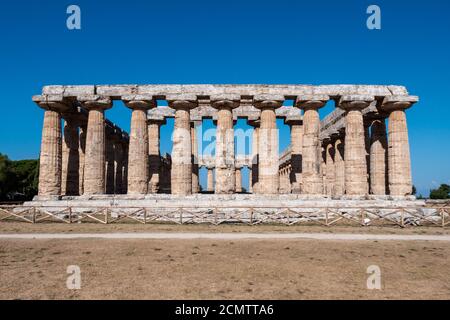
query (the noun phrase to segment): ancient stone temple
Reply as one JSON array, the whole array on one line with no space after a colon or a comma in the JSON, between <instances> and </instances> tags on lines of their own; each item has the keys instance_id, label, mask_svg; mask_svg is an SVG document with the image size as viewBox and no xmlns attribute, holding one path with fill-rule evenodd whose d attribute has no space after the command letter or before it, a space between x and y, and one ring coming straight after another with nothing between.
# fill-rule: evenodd
<instances>
[{"instance_id":1,"label":"ancient stone temple","mask_svg":"<svg viewBox=\"0 0 450 320\"><path fill-rule=\"evenodd\" d=\"M370 201L411 201L412 183L406 112L418 99L401 86L363 85L90 85L80 86L47 86L33 99L44 111L40 164L39 193L34 202L57 201L77 201L114 199L129 204L131 200L162 201L198 199L212 206L219 200L240 201L244 199L259 204L261 199L272 205L285 201L301 206L303 201L337 201L341 200ZM212 119L216 125L215 155L199 154L197 130L204 119ZM238 119L244 119L253 127L250 144L251 152L246 155L235 153L234 127ZM129 135L104 117L105 111L113 107L115 101L120 101L131 110L130 129ZM173 147L171 154L162 156L160 152L160 128L168 118L174 118ZM290 147L280 154L276 119L282 119L290 128ZM207 169L207 186L201 190L199 183L199 171L202 167ZM318 113L327 103L335 109L321 121ZM243 189L243 168L248 169L248 191Z\"/></svg>"}]
</instances>

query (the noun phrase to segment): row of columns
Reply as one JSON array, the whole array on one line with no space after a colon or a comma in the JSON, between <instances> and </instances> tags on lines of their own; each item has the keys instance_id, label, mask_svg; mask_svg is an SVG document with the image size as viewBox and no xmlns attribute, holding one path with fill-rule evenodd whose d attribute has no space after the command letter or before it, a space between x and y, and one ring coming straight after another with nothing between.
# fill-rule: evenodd
<instances>
[{"instance_id":1,"label":"row of columns","mask_svg":"<svg viewBox=\"0 0 450 320\"><path fill-rule=\"evenodd\" d=\"M390 149L387 154L389 190L391 195L406 195L411 193L411 177L406 119L404 110L413 104L412 100L386 97L381 105L381 110L389 116L389 132L387 146L383 138L383 124L379 122L372 124L371 144L370 149L366 149L367 132L364 128L362 110L375 100L373 96L342 96L337 105L345 111L345 137L333 140L325 150L325 168L322 168L322 150L319 138L320 122L318 110L326 104L330 97L323 95L299 96L296 106L304 110L303 121L291 122L292 165L287 172L279 173L278 138L275 109L282 106L284 96L254 98L254 106L261 110L260 120L253 123L253 158L251 192L263 194L276 194L287 189L294 193L315 194L328 193L354 195L363 195L369 193L368 172L370 177L370 190L376 194L386 192L383 188L383 165L386 161L386 146ZM147 123L147 111L157 106L153 100L132 98L124 100L126 106L132 110L129 150L111 147L106 138L104 112L112 106L111 99L99 97L80 102L88 112L87 127L76 124L76 120L66 116L64 131L64 153L61 142L61 115L68 111L68 107L61 103L40 103L45 110L41 152L41 172L38 195L83 194L101 194L126 190L130 194L142 194L158 192L160 167L159 140L159 123ZM190 121L190 110L197 106L197 98L194 94L166 98L171 108L175 109L175 123L170 177L171 193L177 195L188 195L199 191L197 158L196 129ZM229 194L242 189L240 170L236 170L234 150L233 109L239 106L240 97L233 95L211 97L211 106L217 109L217 125L214 193ZM212 173L208 172L208 191L212 192ZM292 181L292 185L286 186L287 176ZM82 171L79 164L82 159L84 164ZM118 172L124 165L128 170ZM109 181L121 181L113 184ZM81 129L78 135L77 126ZM325 184L322 176L326 176ZM67 180L63 184L62 177Z\"/></svg>"}]
</instances>

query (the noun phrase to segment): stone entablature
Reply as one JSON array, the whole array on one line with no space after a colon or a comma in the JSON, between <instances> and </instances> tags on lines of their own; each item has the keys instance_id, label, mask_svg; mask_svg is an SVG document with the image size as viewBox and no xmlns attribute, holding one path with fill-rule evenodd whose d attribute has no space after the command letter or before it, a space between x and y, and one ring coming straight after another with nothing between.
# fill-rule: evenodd
<instances>
[{"instance_id":1,"label":"stone entablature","mask_svg":"<svg viewBox=\"0 0 450 320\"><path fill-rule=\"evenodd\" d=\"M45 86L41 95L32 97L45 111L41 151L40 196L60 196L68 193L92 195L110 193L143 194L161 192L161 181L170 180L170 193L183 196L199 192L198 168L203 165L208 168L208 191L223 194L242 191L241 170L244 165L251 169L250 192L263 194L302 193L310 195L359 196L371 193L381 193L402 196L410 194L412 186L405 110L418 101L417 97L409 95L405 87L398 86L362 85L93 85L78 86ZM212 158L197 155L198 144L195 127L205 118L213 119L217 125L216 156ZM238 118L246 118L253 128L252 154L244 157L234 154L234 124ZM104 111L112 107L114 100L120 100L132 110L130 138L104 117ZM166 161L159 155L159 128L170 116L175 119L172 151L169 171ZM291 147L279 157L278 152L279 139L276 118L282 118L291 128ZM334 100L336 110L320 122L318 110L326 105L330 100ZM167 100L168 107L158 106L159 100ZM59 121L62 117L65 121L64 136ZM293 100L293 106L282 106L286 100ZM385 119L389 120L388 135L384 126ZM382 162L389 148L388 161ZM213 168L217 183L213 186ZM75 180L83 187L74 188ZM83 121L72 121L75 115ZM85 151L74 146L85 145Z\"/></svg>"}]
</instances>

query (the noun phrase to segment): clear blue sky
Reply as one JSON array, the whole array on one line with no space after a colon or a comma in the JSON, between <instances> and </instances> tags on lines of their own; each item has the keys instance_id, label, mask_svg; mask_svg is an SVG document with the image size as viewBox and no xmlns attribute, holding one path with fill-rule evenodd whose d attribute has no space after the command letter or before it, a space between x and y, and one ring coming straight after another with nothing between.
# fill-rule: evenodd
<instances>
[{"instance_id":1,"label":"clear blue sky","mask_svg":"<svg viewBox=\"0 0 450 320\"><path fill-rule=\"evenodd\" d=\"M394 84L405 85L412 94L420 96L421 102L407 112L414 182L420 193L428 195L429 189L442 182L450 183L449 159L450 117L450 2L445 0L409 1L404 0L376 1L355 0L337 1L238 0L148 1L139 0L53 1L47 0L31 1L2 1L0 12L1 50L0 68L1 113L0 120L0 152L8 154L12 159L38 158L43 111L31 102L31 96L40 93L42 86L52 84L193 83L221 83ZM82 30L72 32L66 28L66 7L71 4L80 5L82 14ZM366 29L366 8L371 4L380 5L382 15L382 30L371 30ZM128 131L130 111L119 104L106 114L113 121ZM288 130L281 128L281 148L288 143ZM162 151L170 150L170 145L163 144ZM161 135L168 136L170 124ZM332 110L328 107L323 110L322 115Z\"/></svg>"}]
</instances>

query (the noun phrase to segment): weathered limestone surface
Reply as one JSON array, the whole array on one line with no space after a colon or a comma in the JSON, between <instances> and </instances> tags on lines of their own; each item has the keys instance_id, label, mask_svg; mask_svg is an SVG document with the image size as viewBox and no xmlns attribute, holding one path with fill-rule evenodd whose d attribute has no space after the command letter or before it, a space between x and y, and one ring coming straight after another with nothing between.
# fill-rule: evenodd
<instances>
[{"instance_id":1,"label":"weathered limestone surface","mask_svg":"<svg viewBox=\"0 0 450 320\"><path fill-rule=\"evenodd\" d=\"M78 120L73 116L67 115L66 114L64 124L64 131L62 147L62 172L61 195L79 195L79 168L80 164L79 147Z\"/></svg>"},{"instance_id":2,"label":"weathered limestone surface","mask_svg":"<svg viewBox=\"0 0 450 320\"><path fill-rule=\"evenodd\" d=\"M126 102L126 104L132 111L129 149L128 164L128 194L146 194L148 190L149 172L148 156L149 152L149 141L147 119L147 110L153 107L154 105L152 101L142 100L134 100Z\"/></svg>"},{"instance_id":3,"label":"weathered limestone surface","mask_svg":"<svg viewBox=\"0 0 450 320\"><path fill-rule=\"evenodd\" d=\"M86 143L85 165L84 172L84 194L88 195L101 194L105 194L105 124L104 111L112 106L111 100L107 99L101 100L88 100L83 103L84 107L89 110Z\"/></svg>"},{"instance_id":4,"label":"weathered limestone surface","mask_svg":"<svg viewBox=\"0 0 450 320\"><path fill-rule=\"evenodd\" d=\"M79 189L78 194L80 195L84 194L84 175L85 161L86 141L87 125L83 125L79 127Z\"/></svg>"},{"instance_id":5,"label":"weathered limestone surface","mask_svg":"<svg viewBox=\"0 0 450 320\"><path fill-rule=\"evenodd\" d=\"M50 110L46 110L44 114L44 121L42 133L40 160L39 183L39 188L38 192L39 196L61 196L61 178L62 156L61 133L61 115L56 111Z\"/></svg>"},{"instance_id":6,"label":"weathered limestone surface","mask_svg":"<svg viewBox=\"0 0 450 320\"><path fill-rule=\"evenodd\" d=\"M410 195L412 191L411 167L408 135L405 110L418 101L418 98L414 96L406 97L392 96L394 97L385 98L383 102L382 109L387 112L389 112L388 127L388 144L389 190L391 195L398 196L403 196Z\"/></svg>"},{"instance_id":7,"label":"weathered limestone surface","mask_svg":"<svg viewBox=\"0 0 450 320\"><path fill-rule=\"evenodd\" d=\"M198 193L200 189L199 180L199 168L198 149L197 128L197 124L198 123L195 122L191 123L191 128L192 160L192 193Z\"/></svg>"},{"instance_id":8,"label":"weathered limestone surface","mask_svg":"<svg viewBox=\"0 0 450 320\"><path fill-rule=\"evenodd\" d=\"M114 132L114 128L108 127L106 128L105 145L105 194L114 194L115 186L115 161L114 156L115 158L114 143L113 138Z\"/></svg>"},{"instance_id":9,"label":"weathered limestone surface","mask_svg":"<svg viewBox=\"0 0 450 320\"><path fill-rule=\"evenodd\" d=\"M123 161L124 155L122 141L122 131L118 132L117 129L113 138L114 148L114 169L115 173L114 186L114 194L123 194L123 173L124 159Z\"/></svg>"},{"instance_id":10,"label":"weathered limestone surface","mask_svg":"<svg viewBox=\"0 0 450 320\"><path fill-rule=\"evenodd\" d=\"M336 193L334 191L335 185L335 174L336 176L335 169L335 165L334 161L335 157L335 149L333 144L330 140L330 143L327 144L326 149L326 194L330 196Z\"/></svg>"},{"instance_id":11,"label":"weathered limestone surface","mask_svg":"<svg viewBox=\"0 0 450 320\"><path fill-rule=\"evenodd\" d=\"M180 96L169 100L169 106L176 109L175 116L175 120L173 138L172 161L171 180L171 192L175 195L188 195L192 193L192 146L190 120L190 110L196 106L195 97L189 96L184 97Z\"/></svg>"},{"instance_id":12,"label":"weathered limestone surface","mask_svg":"<svg viewBox=\"0 0 450 320\"><path fill-rule=\"evenodd\" d=\"M291 173L292 189L292 193L298 194L301 193L302 179L302 159L303 137L303 126L301 121L296 121L291 123L290 122L291 132L291 165L292 169Z\"/></svg>"},{"instance_id":13,"label":"weathered limestone surface","mask_svg":"<svg viewBox=\"0 0 450 320\"><path fill-rule=\"evenodd\" d=\"M339 197L345 194L345 172L344 151L345 147L344 146L344 140L338 138L335 142L335 156L334 160L335 166L335 183L333 191L333 195L336 197Z\"/></svg>"},{"instance_id":14,"label":"weathered limestone surface","mask_svg":"<svg viewBox=\"0 0 450 320\"><path fill-rule=\"evenodd\" d=\"M260 126L258 134L258 193L265 194L277 194L279 190L279 176L278 172L279 166L278 141L278 132L276 124L276 115L274 109L280 107L283 102L282 97L275 97L271 100L265 100L264 97L257 97L255 100L255 106L259 109L261 109L261 117Z\"/></svg>"},{"instance_id":15,"label":"weathered limestone surface","mask_svg":"<svg viewBox=\"0 0 450 320\"><path fill-rule=\"evenodd\" d=\"M387 190L386 186L387 180L387 143L386 128L384 119L382 120L377 120L372 123L371 130L370 157L370 190L372 194L377 195L385 195Z\"/></svg>"},{"instance_id":16,"label":"weathered limestone surface","mask_svg":"<svg viewBox=\"0 0 450 320\"><path fill-rule=\"evenodd\" d=\"M207 170L207 191L210 192L214 192L214 176L213 169L212 167L208 167Z\"/></svg>"},{"instance_id":17,"label":"weathered limestone surface","mask_svg":"<svg viewBox=\"0 0 450 320\"><path fill-rule=\"evenodd\" d=\"M149 180L148 193L158 193L159 189L160 179L160 128L160 122L151 119L148 125L149 145Z\"/></svg>"},{"instance_id":18,"label":"weathered limestone surface","mask_svg":"<svg viewBox=\"0 0 450 320\"><path fill-rule=\"evenodd\" d=\"M372 102L374 98L370 96L345 96L340 99L339 107L346 111L345 144L345 186L346 194L352 196L359 196L368 194L368 183L366 158L365 135L362 112L360 112Z\"/></svg>"},{"instance_id":19,"label":"weathered limestone surface","mask_svg":"<svg viewBox=\"0 0 450 320\"><path fill-rule=\"evenodd\" d=\"M218 109L217 114L216 145L215 158L216 156L215 170L216 176L215 193L220 194L230 194L235 192L236 183L235 170L234 140L233 117L232 110L239 105L238 98L240 97L228 96L222 97L214 97L213 103L213 107Z\"/></svg>"},{"instance_id":20,"label":"weathered limestone surface","mask_svg":"<svg viewBox=\"0 0 450 320\"><path fill-rule=\"evenodd\" d=\"M241 193L243 191L242 186L242 179L241 168L235 168L235 184L236 182L235 188L235 192L237 193Z\"/></svg>"},{"instance_id":21,"label":"weathered limestone surface","mask_svg":"<svg viewBox=\"0 0 450 320\"><path fill-rule=\"evenodd\" d=\"M251 182L252 188L251 188L253 193L258 193L259 177L258 178L259 170L259 161L258 150L259 140L258 136L259 130L259 122L257 123L253 123L254 129L253 127L252 136L252 161Z\"/></svg>"},{"instance_id":22,"label":"weathered limestone surface","mask_svg":"<svg viewBox=\"0 0 450 320\"><path fill-rule=\"evenodd\" d=\"M299 98L298 102L298 106L304 109L303 120L303 134L302 157L302 193L315 195L323 193L323 183L320 175L321 157L321 153L319 140L320 122L318 109L325 105L329 98L328 96L307 96Z\"/></svg>"}]
</instances>

